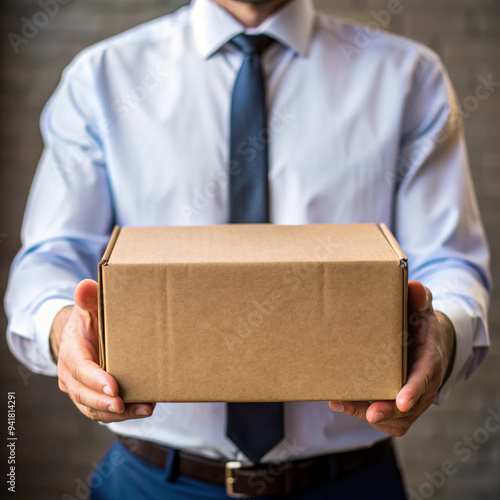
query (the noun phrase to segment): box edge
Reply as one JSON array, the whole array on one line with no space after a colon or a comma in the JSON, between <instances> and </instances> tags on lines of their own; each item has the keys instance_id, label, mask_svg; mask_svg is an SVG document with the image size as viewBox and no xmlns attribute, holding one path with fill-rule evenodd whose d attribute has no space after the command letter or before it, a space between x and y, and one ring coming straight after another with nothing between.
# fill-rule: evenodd
<instances>
[{"instance_id":1,"label":"box edge","mask_svg":"<svg viewBox=\"0 0 500 500\"><path fill-rule=\"evenodd\" d=\"M99 358L99 364L102 369L106 370L105 347L104 315L103 284L103 267L107 266L110 257L118 237L120 230L119 226L115 224L110 239L102 258L98 264L98 336Z\"/></svg>"},{"instance_id":2,"label":"box edge","mask_svg":"<svg viewBox=\"0 0 500 500\"><path fill-rule=\"evenodd\" d=\"M408 262L405 258L405 260L401 260L402 271L403 277L403 314L402 323L403 327L402 336L402 386L406 383L407 377L407 365L408 333L408 317L407 313L408 303Z\"/></svg>"},{"instance_id":3,"label":"box edge","mask_svg":"<svg viewBox=\"0 0 500 500\"><path fill-rule=\"evenodd\" d=\"M401 385L402 386L406 383L407 377L407 368L408 326L407 310L408 296L408 259L398 242L386 224L380 223L378 226L383 235L400 260L400 265L402 270L403 284L402 331L401 335L402 349L402 362Z\"/></svg>"},{"instance_id":4,"label":"box edge","mask_svg":"<svg viewBox=\"0 0 500 500\"><path fill-rule=\"evenodd\" d=\"M407 261L407 257L401 247L392 233L389 229L386 224L382 223L378 225L378 227L387 241L388 243L397 255L401 261Z\"/></svg>"}]
</instances>

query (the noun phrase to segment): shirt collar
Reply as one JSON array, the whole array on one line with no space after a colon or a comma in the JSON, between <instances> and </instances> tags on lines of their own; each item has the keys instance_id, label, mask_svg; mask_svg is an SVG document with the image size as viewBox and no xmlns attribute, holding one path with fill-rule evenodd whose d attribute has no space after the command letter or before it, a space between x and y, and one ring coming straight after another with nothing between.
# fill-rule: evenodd
<instances>
[{"instance_id":1,"label":"shirt collar","mask_svg":"<svg viewBox=\"0 0 500 500\"><path fill-rule=\"evenodd\" d=\"M254 34L259 33L268 34L302 57L306 56L308 44L312 34L314 19L314 9L311 0L292 0L267 19L258 28L247 30L225 10L210 0L194 0L191 12L191 18L195 42L201 56L206 59L211 56L236 35L245 32Z\"/></svg>"}]
</instances>

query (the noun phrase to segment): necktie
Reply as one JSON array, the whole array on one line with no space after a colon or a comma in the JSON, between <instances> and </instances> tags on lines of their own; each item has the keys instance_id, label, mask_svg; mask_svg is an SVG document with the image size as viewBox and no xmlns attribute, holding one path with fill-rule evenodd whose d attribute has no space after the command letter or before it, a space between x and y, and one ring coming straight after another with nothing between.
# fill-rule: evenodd
<instances>
[{"instance_id":1,"label":"necktie","mask_svg":"<svg viewBox=\"0 0 500 500\"><path fill-rule=\"evenodd\" d=\"M230 126L230 164L231 172L229 185L230 215L230 223L269 223L268 153L267 118L265 84L261 67L261 54L274 41L266 35L250 35L240 34L230 42L243 53L244 59L235 81L231 103ZM227 403L227 435L252 462L257 463L266 453L283 439L284 432L283 415L283 403Z\"/></svg>"},{"instance_id":2,"label":"necktie","mask_svg":"<svg viewBox=\"0 0 500 500\"><path fill-rule=\"evenodd\" d=\"M230 223L262 223L269 222L268 179L268 139L265 84L261 67L261 54L274 41L266 35L249 35L241 34L232 39L231 43L243 53L244 59L235 81L232 95L230 121Z\"/></svg>"}]
</instances>

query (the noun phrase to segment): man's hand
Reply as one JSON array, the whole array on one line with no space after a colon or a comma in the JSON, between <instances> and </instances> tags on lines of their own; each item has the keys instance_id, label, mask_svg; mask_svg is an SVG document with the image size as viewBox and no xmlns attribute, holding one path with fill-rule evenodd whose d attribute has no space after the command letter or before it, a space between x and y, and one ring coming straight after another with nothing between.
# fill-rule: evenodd
<instances>
[{"instance_id":1,"label":"man's hand","mask_svg":"<svg viewBox=\"0 0 500 500\"><path fill-rule=\"evenodd\" d=\"M408 353L409 370L407 382L398 394L395 401L377 401L372 403L364 401L355 402L339 401L330 401L330 409L366 420L376 429L396 437L403 436L419 416L423 414L434 401L437 393L442 384L453 357L455 346L455 334L453 326L448 317L441 312L432 310L432 293L419 282L409 282L408 312L409 316L409 346Z\"/></svg>"},{"instance_id":2,"label":"man's hand","mask_svg":"<svg viewBox=\"0 0 500 500\"><path fill-rule=\"evenodd\" d=\"M58 314L53 322L50 341L53 355L57 362L57 369L60 389L68 394L80 411L90 419L107 423L151 416L155 405L150 403L138 404L125 404L118 395L118 384L112 376L100 368L98 364L97 297L98 290L96 281L85 280L80 282L75 291L75 306L63 309Z\"/></svg>"}]
</instances>

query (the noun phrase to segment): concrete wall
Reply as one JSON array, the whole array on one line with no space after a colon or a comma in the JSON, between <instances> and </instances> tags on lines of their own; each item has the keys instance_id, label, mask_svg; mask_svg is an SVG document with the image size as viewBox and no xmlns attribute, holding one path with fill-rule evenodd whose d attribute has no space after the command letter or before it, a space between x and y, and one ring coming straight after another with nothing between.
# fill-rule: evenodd
<instances>
[{"instance_id":1,"label":"concrete wall","mask_svg":"<svg viewBox=\"0 0 500 500\"><path fill-rule=\"evenodd\" d=\"M169 0L58 0L58 13L44 20L41 5L55 0L3 0L1 8L0 33L2 59L0 73L0 296L4 291L10 263L19 246L19 230L27 194L42 146L38 125L41 108L57 84L62 70L77 52L90 44L142 22L172 11L186 2ZM428 45L440 54L449 70L460 100L469 111L465 123L473 176L484 220L492 248L494 277L500 278L499 256L500 244L500 135L499 130L500 90L498 86L486 101L476 102L474 94L479 78L491 75L494 81L500 81L500 3L495 0L399 0L322 0L316 2L319 8L366 23L377 23L391 31L411 37ZM487 433L481 430L490 411L499 412L500 349L496 341L500 324L500 294L494 295L491 316L491 328L494 346L485 364L454 395L448 404L430 411L416 423L408 435L399 441L400 455L405 468L408 484L415 492L414 498L481 500L500 498L500 432ZM71 498L81 498L88 475L112 439L108 432L79 414L65 394L59 392L55 379L28 374L9 354L3 335L0 341L2 360L0 371L3 389L1 402L6 407L6 391L17 391L18 499L60 499L65 492ZM25 44L13 45L8 39L9 34L21 35L25 19L36 19L40 27ZM445 479L439 472L443 466L455 471ZM5 331L6 321L3 313L0 317L0 330ZM397 13L389 14L388 7L397 7ZM471 449L458 455L453 450Z\"/></svg>"}]
</instances>

